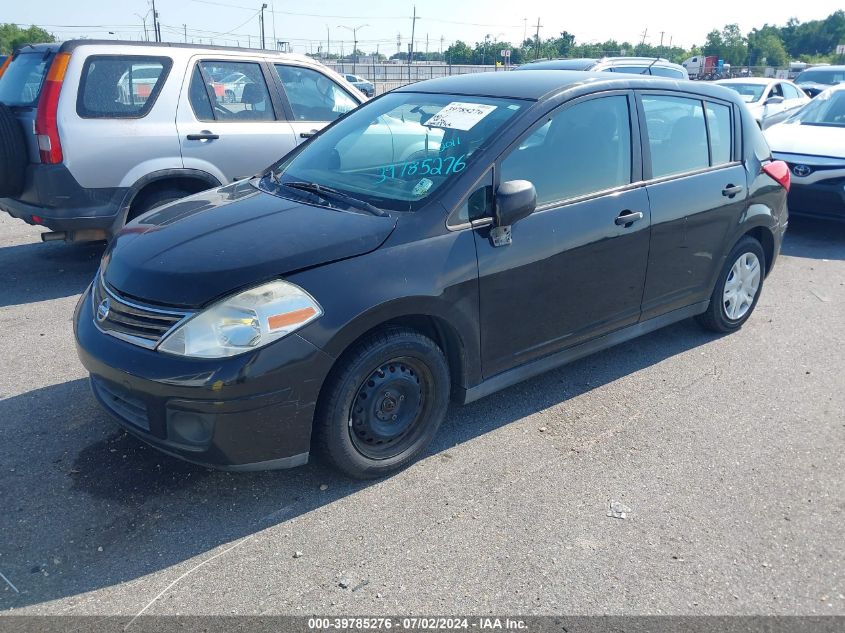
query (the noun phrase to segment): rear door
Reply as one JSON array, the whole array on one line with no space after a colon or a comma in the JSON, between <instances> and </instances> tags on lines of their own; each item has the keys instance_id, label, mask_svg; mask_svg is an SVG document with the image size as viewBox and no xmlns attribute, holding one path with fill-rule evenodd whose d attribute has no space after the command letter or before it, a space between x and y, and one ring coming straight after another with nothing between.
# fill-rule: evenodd
<instances>
[{"instance_id":1,"label":"rear door","mask_svg":"<svg viewBox=\"0 0 845 633\"><path fill-rule=\"evenodd\" d=\"M573 101L560 107L521 139L496 164L497 181L528 180L534 184L538 198L538 210L512 227L512 244L497 247L491 240L489 227L475 229L479 274L483 372L486 377L638 321L648 255L650 216L647 195L640 179L639 136L632 93L620 92ZM483 192L470 195L470 202L487 197ZM477 220L478 214L473 211L466 217Z\"/></svg>"},{"instance_id":2,"label":"rear door","mask_svg":"<svg viewBox=\"0 0 845 633\"><path fill-rule=\"evenodd\" d=\"M225 60L196 57L189 66L177 113L177 120L184 167L205 171L214 175L224 183L252 176L276 161L296 146L294 131L284 112L282 101L268 65L258 60Z\"/></svg>"},{"instance_id":3,"label":"rear door","mask_svg":"<svg viewBox=\"0 0 845 633\"><path fill-rule=\"evenodd\" d=\"M747 193L746 171L741 164L737 112L729 102L704 100L696 96L654 91L641 91L638 96L641 111L645 177L652 215L651 246L642 309L642 320L708 299L716 273L720 270L727 233L737 225L746 205Z\"/></svg>"},{"instance_id":4,"label":"rear door","mask_svg":"<svg viewBox=\"0 0 845 633\"><path fill-rule=\"evenodd\" d=\"M302 142L330 123L357 107L360 103L349 92L327 75L315 69L291 64L278 63L274 65L282 91L285 96L297 142Z\"/></svg>"},{"instance_id":5,"label":"rear door","mask_svg":"<svg viewBox=\"0 0 845 633\"><path fill-rule=\"evenodd\" d=\"M33 50L29 52L24 49L5 62L5 67L0 84L0 102L10 107L23 127L28 149L28 161L32 163L40 163L37 139L34 133L34 124L37 112L36 107L42 86L55 54L54 50Z\"/></svg>"}]
</instances>

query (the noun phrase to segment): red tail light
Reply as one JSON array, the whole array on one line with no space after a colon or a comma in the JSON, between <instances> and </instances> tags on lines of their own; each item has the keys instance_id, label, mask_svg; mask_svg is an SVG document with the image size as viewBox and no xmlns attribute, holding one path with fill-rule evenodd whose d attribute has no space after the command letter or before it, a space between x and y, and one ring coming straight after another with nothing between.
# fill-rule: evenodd
<instances>
[{"instance_id":1,"label":"red tail light","mask_svg":"<svg viewBox=\"0 0 845 633\"><path fill-rule=\"evenodd\" d=\"M790 188L791 180L790 172L788 166L784 161L777 160L766 164L763 167L763 171L769 176L777 182L788 192Z\"/></svg>"},{"instance_id":2,"label":"red tail light","mask_svg":"<svg viewBox=\"0 0 845 633\"><path fill-rule=\"evenodd\" d=\"M57 119L58 104L62 84L70 57L70 53L58 53L53 60L45 80L38 103L35 125L35 130L37 137L41 162L51 164L61 163L63 159L62 150L59 137Z\"/></svg>"}]
</instances>

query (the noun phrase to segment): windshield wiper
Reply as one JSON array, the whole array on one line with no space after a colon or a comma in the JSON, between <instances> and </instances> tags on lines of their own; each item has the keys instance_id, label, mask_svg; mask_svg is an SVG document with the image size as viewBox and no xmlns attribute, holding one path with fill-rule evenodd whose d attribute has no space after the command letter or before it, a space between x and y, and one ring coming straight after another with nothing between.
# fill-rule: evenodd
<instances>
[{"instance_id":1,"label":"windshield wiper","mask_svg":"<svg viewBox=\"0 0 845 633\"><path fill-rule=\"evenodd\" d=\"M341 201L354 208L365 210L377 216L384 217L389 217L389 214L369 203L351 196L341 191L315 183L299 181L281 182L280 184L284 186L309 192L329 201Z\"/></svg>"}]
</instances>

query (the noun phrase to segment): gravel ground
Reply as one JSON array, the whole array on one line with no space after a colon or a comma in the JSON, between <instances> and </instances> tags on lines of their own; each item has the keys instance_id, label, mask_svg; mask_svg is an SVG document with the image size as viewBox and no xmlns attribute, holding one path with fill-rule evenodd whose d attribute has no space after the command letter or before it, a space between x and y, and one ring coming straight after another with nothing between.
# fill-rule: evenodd
<instances>
[{"instance_id":1,"label":"gravel ground","mask_svg":"<svg viewBox=\"0 0 845 633\"><path fill-rule=\"evenodd\" d=\"M38 243L38 230L1 215L0 224L0 568L0 610L16 614L418 614L485 613L554 614L845 614L845 532L843 528L845 413L845 226L793 219L783 251L751 321L738 333L720 338L687 321L578 362L465 407L453 406L429 455L398 475L375 483L347 482L320 464L272 473L226 474L180 463L124 435L95 405L75 353L71 327L72 308L95 271L101 247ZM607 516L611 500L630 508L624 520Z\"/></svg>"}]
</instances>

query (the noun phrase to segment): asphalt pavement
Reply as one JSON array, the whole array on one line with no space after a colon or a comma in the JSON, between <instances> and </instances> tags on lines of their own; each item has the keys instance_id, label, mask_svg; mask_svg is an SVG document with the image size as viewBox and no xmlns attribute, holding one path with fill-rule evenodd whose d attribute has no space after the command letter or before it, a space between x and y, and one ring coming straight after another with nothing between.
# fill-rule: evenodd
<instances>
[{"instance_id":1,"label":"asphalt pavement","mask_svg":"<svg viewBox=\"0 0 845 633\"><path fill-rule=\"evenodd\" d=\"M349 482L317 462L291 471L229 475L178 462L125 435L95 404L74 349L71 322L73 306L95 272L102 247L38 242L38 230L0 213L0 611L17 614L480 614L845 614L845 352L845 226L793 218L782 255L765 285L755 313L742 330L727 337L705 332L690 320L582 360L464 407L453 406L428 456L396 475L374 483ZM624 519L608 516L611 501L627 511Z\"/></svg>"}]
</instances>

